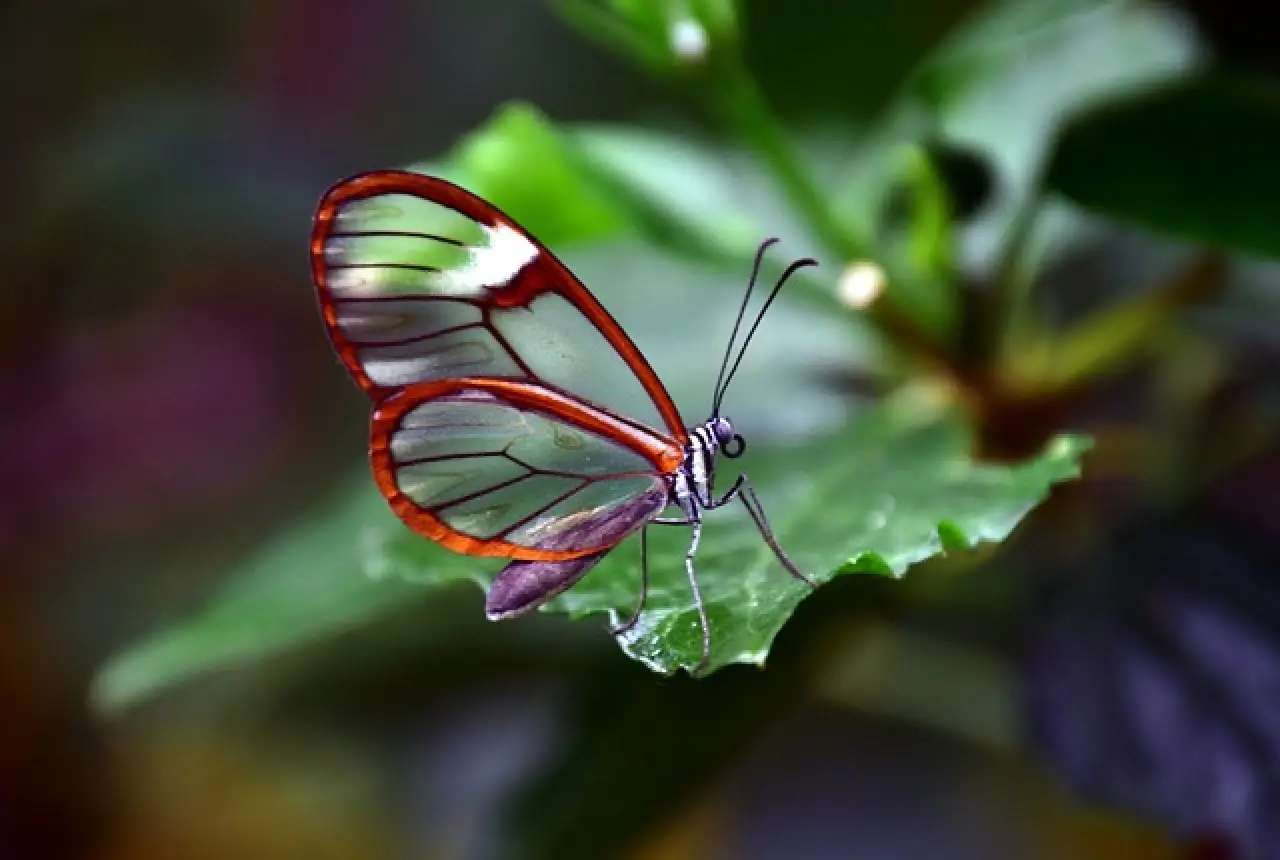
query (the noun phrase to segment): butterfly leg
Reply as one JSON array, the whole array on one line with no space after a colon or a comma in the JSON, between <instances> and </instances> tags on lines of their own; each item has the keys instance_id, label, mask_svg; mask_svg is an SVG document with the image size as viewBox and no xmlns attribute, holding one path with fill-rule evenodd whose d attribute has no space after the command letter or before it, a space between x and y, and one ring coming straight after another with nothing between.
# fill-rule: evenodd
<instances>
[{"instance_id":1,"label":"butterfly leg","mask_svg":"<svg viewBox=\"0 0 1280 860\"><path fill-rule=\"evenodd\" d=\"M745 474L739 474L730 488L722 495L717 499L707 505L710 508L719 508L731 501L735 496L739 495L747 479Z\"/></svg>"},{"instance_id":2,"label":"butterfly leg","mask_svg":"<svg viewBox=\"0 0 1280 860\"><path fill-rule=\"evenodd\" d=\"M648 582L647 526L640 530L641 562L641 579L639 600L634 611L627 621L610 629L611 635L618 636L631 629L638 621L645 604L647 596Z\"/></svg>"},{"instance_id":3,"label":"butterfly leg","mask_svg":"<svg viewBox=\"0 0 1280 860\"><path fill-rule=\"evenodd\" d=\"M706 668L710 657L710 629L703 600L694 567L694 560L699 545L702 524L699 518L656 518L650 521L649 525L670 525L691 526L693 530L691 541L685 559L686 572L688 577L695 607L697 611L702 632L702 656L693 674L698 675ZM619 635L632 627L638 621L647 596L648 573L647 566L647 527L641 530L642 578L640 602L632 616L623 624L611 629L612 635Z\"/></svg>"},{"instance_id":4,"label":"butterfly leg","mask_svg":"<svg viewBox=\"0 0 1280 860\"><path fill-rule=\"evenodd\" d=\"M758 528L763 538L772 550L779 561L792 575L812 588L816 588L817 584L794 564L779 545L768 522L762 506L751 484L745 475L741 475L729 493L737 492L739 496ZM726 502L730 494L726 494Z\"/></svg>"},{"instance_id":5,"label":"butterfly leg","mask_svg":"<svg viewBox=\"0 0 1280 860\"><path fill-rule=\"evenodd\" d=\"M610 629L611 635L618 636L630 629L637 623L647 599L648 577L647 526L640 531L641 549L641 578L640 597L635 610L627 621ZM690 525L691 521L685 518L656 518L650 521L649 525Z\"/></svg>"},{"instance_id":6,"label":"butterfly leg","mask_svg":"<svg viewBox=\"0 0 1280 860\"><path fill-rule=\"evenodd\" d=\"M694 559L699 544L702 525L700 519L696 519L691 523L693 531L690 546L686 554L685 561L686 570L696 610L698 614L702 632L702 655L699 663L692 674L699 675L707 666L710 656L710 633L709 624L703 600L694 567Z\"/></svg>"}]
</instances>

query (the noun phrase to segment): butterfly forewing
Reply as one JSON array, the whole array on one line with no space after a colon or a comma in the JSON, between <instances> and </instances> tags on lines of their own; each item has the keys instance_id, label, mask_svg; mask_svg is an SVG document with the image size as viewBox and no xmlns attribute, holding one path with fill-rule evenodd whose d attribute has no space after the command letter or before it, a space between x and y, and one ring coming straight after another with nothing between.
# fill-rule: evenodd
<instances>
[{"instance_id":1,"label":"butterfly forewing","mask_svg":"<svg viewBox=\"0 0 1280 860\"><path fill-rule=\"evenodd\" d=\"M575 558L610 547L625 535L615 536L606 524L635 509L638 499L666 498L665 476L680 453L661 437L639 431L605 413L568 398L553 399L537 386L493 380L473 379L418 385L386 401L375 414L373 444L375 473L394 508L410 525L453 548L472 553L545 561Z\"/></svg>"},{"instance_id":2,"label":"butterfly forewing","mask_svg":"<svg viewBox=\"0 0 1280 860\"><path fill-rule=\"evenodd\" d=\"M441 180L413 173L387 172L359 177L337 186L322 202L313 236L313 268L331 338L352 375L377 399L414 384L463 377L519 379L558 389L644 426L664 427L674 440L687 438L679 414L639 351L587 290L541 245L491 205Z\"/></svg>"}]
</instances>

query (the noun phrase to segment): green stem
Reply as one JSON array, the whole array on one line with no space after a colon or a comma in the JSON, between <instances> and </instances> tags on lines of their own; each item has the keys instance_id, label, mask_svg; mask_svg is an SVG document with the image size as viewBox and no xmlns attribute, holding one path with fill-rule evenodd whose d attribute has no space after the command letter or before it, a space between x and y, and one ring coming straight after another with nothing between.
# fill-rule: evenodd
<instances>
[{"instance_id":1,"label":"green stem","mask_svg":"<svg viewBox=\"0 0 1280 860\"><path fill-rule=\"evenodd\" d=\"M621 55L629 57L652 73L665 75L669 70L669 58L662 52L654 49L652 43L642 37L615 14L592 3L581 0L552 0L551 4L570 25L575 27L587 37L607 46Z\"/></svg>"},{"instance_id":2,"label":"green stem","mask_svg":"<svg viewBox=\"0 0 1280 860\"><path fill-rule=\"evenodd\" d=\"M1015 212L1003 241L992 277L992 286L996 294L994 306L997 317L992 331L996 340L994 353L999 361L1007 360L1009 351L1018 347L1029 323L1031 296L1035 280L1033 264L1028 258L1034 231L1043 207L1043 199L1039 190L1041 186L1038 174L1029 187L1027 195Z\"/></svg>"},{"instance_id":3,"label":"green stem","mask_svg":"<svg viewBox=\"0 0 1280 860\"><path fill-rule=\"evenodd\" d=\"M720 109L733 131L750 146L770 169L788 195L792 204L807 220L812 231L826 247L839 256L841 265L872 256L868 244L839 222L823 194L810 177L799 154L784 132L781 122L773 115L753 79L736 56L723 59L710 79L714 90L709 101ZM925 331L890 292L885 292L864 311L864 316L889 342L935 366L950 366L948 346Z\"/></svg>"},{"instance_id":4,"label":"green stem","mask_svg":"<svg viewBox=\"0 0 1280 860\"><path fill-rule=\"evenodd\" d=\"M719 106L735 133L750 146L768 166L787 194L792 204L808 221L811 229L830 250L840 256L843 263L867 256L865 248L836 218L826 200L807 172L800 156L766 103L755 82L737 58L725 61L713 79L716 90L711 101Z\"/></svg>"}]
</instances>

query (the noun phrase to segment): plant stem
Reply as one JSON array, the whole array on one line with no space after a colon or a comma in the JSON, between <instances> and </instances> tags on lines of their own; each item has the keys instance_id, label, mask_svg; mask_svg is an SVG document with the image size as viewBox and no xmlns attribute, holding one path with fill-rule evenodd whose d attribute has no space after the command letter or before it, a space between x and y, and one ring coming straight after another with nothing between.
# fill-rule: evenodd
<instances>
[{"instance_id":1,"label":"plant stem","mask_svg":"<svg viewBox=\"0 0 1280 860\"><path fill-rule=\"evenodd\" d=\"M639 65L653 72L663 72L666 58L652 50L651 45L640 37L614 14L592 3L581 0L551 0L551 4L566 22L588 37L635 61Z\"/></svg>"},{"instance_id":2,"label":"plant stem","mask_svg":"<svg viewBox=\"0 0 1280 860\"><path fill-rule=\"evenodd\" d=\"M737 57L723 60L713 79L716 90L711 100L722 112L735 133L752 148L768 166L787 194L792 204L808 220L810 228L829 250L839 255L843 264L867 256L864 246L839 223L826 200L807 172L800 156L766 103L757 85Z\"/></svg>"},{"instance_id":3,"label":"plant stem","mask_svg":"<svg viewBox=\"0 0 1280 860\"><path fill-rule=\"evenodd\" d=\"M782 124L769 108L756 83L737 55L719 58L709 78L712 89L708 101L719 110L734 133L756 152L784 189L793 205L806 219L811 230L828 249L839 256L840 266L872 256L868 243L839 222L826 197L809 175L798 152L783 130ZM950 365L949 347L922 329L919 323L890 292L886 291L863 311L864 316L889 342L932 365L946 367Z\"/></svg>"},{"instance_id":4,"label":"plant stem","mask_svg":"<svg viewBox=\"0 0 1280 860\"><path fill-rule=\"evenodd\" d=\"M1040 191L1042 170L1038 170L1028 189L1026 198L1018 205L1005 235L992 276L992 288L995 292L994 308L997 315L991 330L996 340L992 354L999 363L1010 359L1009 351L1017 349L1026 333L1035 278L1033 263L1029 258L1030 247L1043 207L1043 197Z\"/></svg>"}]
</instances>

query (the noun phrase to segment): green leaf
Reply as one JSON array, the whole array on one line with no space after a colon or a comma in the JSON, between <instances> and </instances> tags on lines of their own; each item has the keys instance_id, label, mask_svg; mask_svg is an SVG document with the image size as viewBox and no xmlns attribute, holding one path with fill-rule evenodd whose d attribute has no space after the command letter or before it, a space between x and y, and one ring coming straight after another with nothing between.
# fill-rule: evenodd
<instances>
[{"instance_id":1,"label":"green leaf","mask_svg":"<svg viewBox=\"0 0 1280 860\"><path fill-rule=\"evenodd\" d=\"M795 446L776 446L754 451L745 460L778 539L798 566L822 582L845 572L903 574L909 566L951 547L1002 540L1054 483L1076 477L1084 439L1060 437L1041 458L1016 467L982 466L970 462L968 435L960 424L939 420L913 427L917 417L909 407L890 405L863 415L837 434ZM698 577L712 627L711 669L735 663L764 663L774 637L810 590L787 574L764 545L745 511L735 506L707 515L697 561ZM650 541L650 599L638 625L624 637L623 650L658 672L695 668L701 656L701 637L681 563L689 536L677 529L654 529ZM638 584L635 545L615 549L581 585L562 596L549 608L576 617L609 610L615 623L629 616Z\"/></svg>"},{"instance_id":2,"label":"green leaf","mask_svg":"<svg viewBox=\"0 0 1280 860\"><path fill-rule=\"evenodd\" d=\"M982 4L973 0L931 4L927 7L890 0L861 0L851 3L833 3L828 0L758 0L744 5L743 28L747 63L771 102L787 119L809 119L822 116L866 121L880 113L900 89L905 75L936 47L967 9Z\"/></svg>"},{"instance_id":3,"label":"green leaf","mask_svg":"<svg viewBox=\"0 0 1280 860\"><path fill-rule=\"evenodd\" d=\"M749 262L762 238L770 234L783 237L792 256L813 255L820 250L801 221L793 216L776 185L745 152L677 134L631 126L591 123L553 124L535 108L517 101L503 106L486 125L464 138L447 156L409 168L450 179L499 206L550 247L558 249L608 243L630 236L642 237L655 245L707 260Z\"/></svg>"},{"instance_id":4,"label":"green leaf","mask_svg":"<svg viewBox=\"0 0 1280 860\"><path fill-rule=\"evenodd\" d=\"M989 151L1013 188L1025 188L1036 174L1056 131L1071 112L1127 92L1138 91L1185 72L1196 61L1197 47L1183 20L1166 7L1123 0L1043 3L1039 0L1005 0L963 32L929 69L934 78L953 78L956 86L934 105L944 137ZM987 38L991 31L1005 33L1005 38Z\"/></svg>"},{"instance_id":5,"label":"green leaf","mask_svg":"<svg viewBox=\"0 0 1280 860\"><path fill-rule=\"evenodd\" d=\"M1274 167L1280 148L1280 91L1272 83L1215 75L1193 77L1153 92L1102 108L1073 120L1059 140L1048 174L1048 186L1086 208L1182 238L1273 257L1280 256L1280 176Z\"/></svg>"},{"instance_id":6,"label":"green leaf","mask_svg":"<svg viewBox=\"0 0 1280 860\"><path fill-rule=\"evenodd\" d=\"M983 4L947 37L929 57L909 76L908 91L936 109L943 109L976 89L1006 73L1015 55L1025 53L1028 45L1040 46L1081 25L1089 26L1089 18L1107 14L1117 4L1116 0L1003 0L999 2Z\"/></svg>"},{"instance_id":7,"label":"green leaf","mask_svg":"<svg viewBox=\"0 0 1280 860\"><path fill-rule=\"evenodd\" d=\"M602 242L618 238L634 231L634 219L626 204L581 168L571 146L557 128L536 108L520 101L505 104L484 126L464 138L438 169L422 165L416 169L445 176L495 204L550 247L559 247Z\"/></svg>"},{"instance_id":8,"label":"green leaf","mask_svg":"<svg viewBox=\"0 0 1280 860\"><path fill-rule=\"evenodd\" d=\"M1013 236L1022 210L1037 194L1046 157L1061 126L1071 114L1124 93L1140 91L1185 73L1198 62L1200 50L1193 31L1175 11L1165 5L1127 0L1004 0L984 5L979 14L957 29L913 74L902 89L901 98L846 167L839 196L861 199L883 194L885 159L898 143L937 140L986 154L998 183L997 197L969 223L960 237L966 259L982 261L997 259ZM1035 232L1029 254L1042 260L1071 243L1082 229L1081 218L1068 212L1054 211L1052 220L1042 219Z\"/></svg>"},{"instance_id":9,"label":"green leaf","mask_svg":"<svg viewBox=\"0 0 1280 860\"><path fill-rule=\"evenodd\" d=\"M806 227L792 212L775 182L765 174L754 159L741 150L656 130L598 124L580 124L565 130L584 162L650 214L651 225L661 218L661 230L651 230L648 235L665 246L686 248L709 258L744 258L749 260L762 238L773 234L783 238L790 255L818 255L821 249Z\"/></svg>"},{"instance_id":10,"label":"green leaf","mask_svg":"<svg viewBox=\"0 0 1280 860\"><path fill-rule=\"evenodd\" d=\"M215 600L192 617L132 647L106 664L95 681L92 696L96 706L107 711L123 708L189 676L212 669L249 663L293 646L367 623L396 607L421 599L421 588L410 581L410 570L396 569L395 554L383 551L380 543L400 525L375 488L366 471L343 491L337 503L311 513L307 520L266 545L229 578ZM443 557L434 572L434 582L475 577L465 560Z\"/></svg>"}]
</instances>

